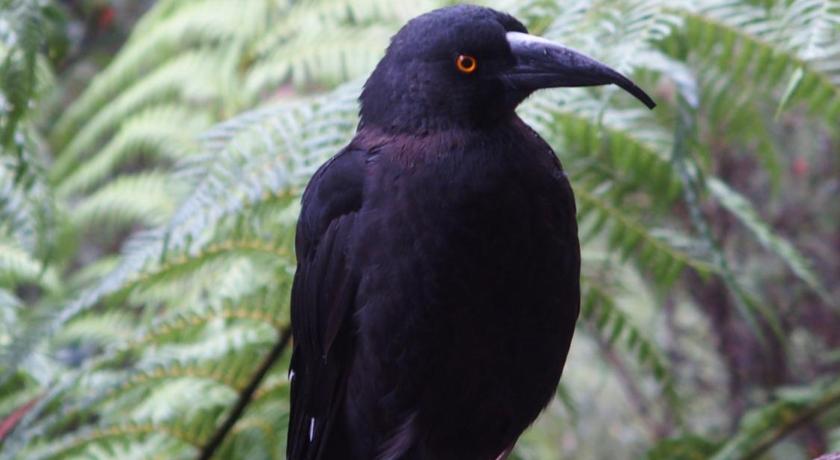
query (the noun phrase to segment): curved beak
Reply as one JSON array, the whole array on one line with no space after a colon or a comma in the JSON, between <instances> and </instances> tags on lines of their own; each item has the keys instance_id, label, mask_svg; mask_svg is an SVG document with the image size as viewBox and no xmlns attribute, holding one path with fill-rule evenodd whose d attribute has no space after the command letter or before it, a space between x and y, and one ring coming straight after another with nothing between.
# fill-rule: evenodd
<instances>
[{"instance_id":1,"label":"curved beak","mask_svg":"<svg viewBox=\"0 0 840 460\"><path fill-rule=\"evenodd\" d=\"M640 88L628 78L611 68L581 53L543 38L519 32L508 32L506 36L513 54L517 62L513 69L505 75L505 80L519 90L534 91L541 88L594 86L615 84L634 96L651 109L656 106L655 102Z\"/></svg>"}]
</instances>

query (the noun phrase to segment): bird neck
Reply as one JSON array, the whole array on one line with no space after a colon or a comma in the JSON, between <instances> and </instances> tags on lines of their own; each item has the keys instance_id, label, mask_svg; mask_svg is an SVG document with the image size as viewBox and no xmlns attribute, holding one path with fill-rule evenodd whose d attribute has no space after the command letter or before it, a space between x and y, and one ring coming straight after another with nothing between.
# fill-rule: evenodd
<instances>
[{"instance_id":1,"label":"bird neck","mask_svg":"<svg viewBox=\"0 0 840 460\"><path fill-rule=\"evenodd\" d=\"M514 111L496 112L490 112L481 114L448 112L438 114L434 111L426 111L422 116L423 110L417 110L419 105L413 105L410 110L403 111L399 110L388 111L381 114L373 114L362 111L358 131L367 130L393 136L416 136L421 137L442 135L442 133L457 132L465 134L497 131L512 123L517 117Z\"/></svg>"},{"instance_id":2,"label":"bird neck","mask_svg":"<svg viewBox=\"0 0 840 460\"><path fill-rule=\"evenodd\" d=\"M407 130L367 123L363 119L350 146L370 152L376 152L386 150L411 156L419 152L435 154L462 150L464 146L477 143L485 144L496 138L508 140L522 136L533 137L533 132L515 113L511 113L509 117L499 120L494 124L485 126L467 125L428 125L421 129Z\"/></svg>"}]
</instances>

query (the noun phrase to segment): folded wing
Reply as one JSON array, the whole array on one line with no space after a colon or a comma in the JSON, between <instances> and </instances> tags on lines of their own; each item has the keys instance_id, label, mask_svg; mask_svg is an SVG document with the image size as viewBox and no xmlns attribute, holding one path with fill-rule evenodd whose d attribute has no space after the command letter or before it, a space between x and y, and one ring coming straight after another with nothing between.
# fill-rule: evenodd
<instances>
[{"instance_id":1,"label":"folded wing","mask_svg":"<svg viewBox=\"0 0 840 460\"><path fill-rule=\"evenodd\" d=\"M340 417L346 385L346 379L355 344L353 321L354 301L359 275L353 271L348 259L353 233L361 206L366 152L346 148L318 170L305 190L296 239L298 265L292 290L291 302L294 345L290 368L291 390L291 405L287 446L287 457L292 460L311 460L331 457L329 452L340 447L340 434L335 433L336 418Z\"/></svg>"}]
</instances>

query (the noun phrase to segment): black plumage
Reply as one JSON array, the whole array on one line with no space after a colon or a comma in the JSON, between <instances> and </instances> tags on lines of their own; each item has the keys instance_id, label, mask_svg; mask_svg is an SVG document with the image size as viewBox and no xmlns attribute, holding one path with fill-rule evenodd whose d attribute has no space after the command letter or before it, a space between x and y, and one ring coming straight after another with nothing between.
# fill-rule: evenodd
<instances>
[{"instance_id":1,"label":"black plumage","mask_svg":"<svg viewBox=\"0 0 840 460\"><path fill-rule=\"evenodd\" d=\"M427 459L492 460L504 455L552 397L563 368L578 314L580 257L573 192L552 149L513 112L517 105L537 88L617 83L652 107L653 102L629 80L604 65L558 45L529 36L524 26L511 16L474 5L440 9L411 20L393 39L388 51L365 85L361 98L361 123L352 142L318 170L305 191L296 240L298 267L292 292L293 356L291 364L291 409L287 450L289 459Z\"/></svg>"}]
</instances>

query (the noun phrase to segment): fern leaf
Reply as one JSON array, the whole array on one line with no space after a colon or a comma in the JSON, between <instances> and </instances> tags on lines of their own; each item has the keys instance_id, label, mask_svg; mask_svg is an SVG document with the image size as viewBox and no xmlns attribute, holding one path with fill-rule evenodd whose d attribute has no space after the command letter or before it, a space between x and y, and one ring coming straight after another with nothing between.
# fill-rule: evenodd
<instances>
[{"instance_id":1,"label":"fern leaf","mask_svg":"<svg viewBox=\"0 0 840 460\"><path fill-rule=\"evenodd\" d=\"M308 85L323 85L331 87L346 81L368 74L384 52L384 45L392 32L390 28L378 27L367 27L362 29L350 28L336 28L325 34L321 31L299 34L282 45L277 47L249 71L246 81L246 92L254 97L289 80L299 88Z\"/></svg>"},{"instance_id":2,"label":"fern leaf","mask_svg":"<svg viewBox=\"0 0 840 460\"><path fill-rule=\"evenodd\" d=\"M579 219L584 224L591 224L588 228L584 227L585 232L597 233L607 225L608 245L626 256L631 256L647 269L665 286L673 283L685 267L690 267L702 274L707 274L715 271L714 266L708 262L670 245L667 240L659 237L636 219L611 205L609 200L584 187L576 186L575 193L580 206Z\"/></svg>"},{"instance_id":3,"label":"fern leaf","mask_svg":"<svg viewBox=\"0 0 840 460\"><path fill-rule=\"evenodd\" d=\"M124 91L89 119L62 151L50 172L53 181L59 181L76 169L85 157L96 148L106 135L111 134L128 115L135 113L160 101L171 101L176 98L186 104L208 104L218 103L218 89L225 77L225 73L233 72L233 68L221 69L218 63L226 61L216 50L200 50L183 54L159 67L149 75Z\"/></svg>"},{"instance_id":4,"label":"fern leaf","mask_svg":"<svg viewBox=\"0 0 840 460\"><path fill-rule=\"evenodd\" d=\"M789 267L792 272L828 302L833 304L827 291L815 273L810 269L810 265L805 258L789 241L774 233L760 216L747 199L716 178L709 178L706 182L709 191L721 205L736 217L755 237L765 248L774 253Z\"/></svg>"},{"instance_id":5,"label":"fern leaf","mask_svg":"<svg viewBox=\"0 0 840 460\"><path fill-rule=\"evenodd\" d=\"M658 129L650 127L639 111L613 111L600 118L598 113L603 104L591 98L564 98L556 94L537 98L523 109L523 116L557 147L560 158L568 162L568 169L575 171L575 182L586 180L593 185L606 179L615 184L614 188L636 193L647 192L657 207L664 209L680 195L681 183L666 154L671 146L670 135Z\"/></svg>"},{"instance_id":6,"label":"fern leaf","mask_svg":"<svg viewBox=\"0 0 840 460\"><path fill-rule=\"evenodd\" d=\"M136 222L149 227L163 224L175 210L178 197L184 193L183 184L175 183L165 174L151 172L128 176L121 176L110 182L101 189L84 199L73 212L72 219L76 228L83 229L95 226L105 230L122 227ZM138 195L145 198L137 200Z\"/></svg>"},{"instance_id":7,"label":"fern leaf","mask_svg":"<svg viewBox=\"0 0 840 460\"><path fill-rule=\"evenodd\" d=\"M581 314L586 321L593 325L594 329L604 337L611 346L621 342L620 348L625 349L632 354L636 361L644 368L648 369L661 388L664 395L673 409L679 408L680 400L675 390L673 377L669 372L669 366L658 346L647 338L648 334L633 324L633 320L620 308L613 302L613 296L606 291L598 287L590 280L584 280L584 285L581 306Z\"/></svg>"},{"instance_id":8,"label":"fern leaf","mask_svg":"<svg viewBox=\"0 0 840 460\"><path fill-rule=\"evenodd\" d=\"M759 9L735 2L711 2L712 6L698 11L688 10L676 10L686 21L685 28L676 37L692 44L691 52L703 57L704 61L726 71L728 76L740 82L742 86L760 86L771 91L779 88L796 73L801 73L800 82L791 100L807 102L804 106L814 113L832 119L840 116L840 69L834 69L828 62L833 62L840 49L816 48L818 40L807 40L806 44L800 43L798 48L788 40L788 34L780 32L786 27L783 21ZM665 40L664 49L674 53L684 46ZM823 21L823 15L811 15L815 21ZM792 9L802 5L802 1L793 3ZM831 54L831 58L819 57L825 54ZM805 27L809 28L814 24L806 22ZM823 26L815 26L821 31Z\"/></svg>"},{"instance_id":9,"label":"fern leaf","mask_svg":"<svg viewBox=\"0 0 840 460\"><path fill-rule=\"evenodd\" d=\"M0 237L0 287L12 287L19 283L29 282L37 284L51 290L57 289L59 285L58 279L55 273L52 269L45 269L43 265L40 261L34 259L30 253L26 251L14 241Z\"/></svg>"},{"instance_id":10,"label":"fern leaf","mask_svg":"<svg viewBox=\"0 0 840 460\"><path fill-rule=\"evenodd\" d=\"M139 24L129 41L111 65L96 77L90 86L59 120L55 130L54 141L62 147L89 119L106 109L118 95L150 78L143 70L164 67L166 62L211 46L231 46L258 35L268 27L273 2L266 0L242 0L235 2L224 0L203 0L155 7L151 12L162 11L156 14L147 15L148 19ZM206 74L197 73L200 69L193 73L180 74L187 83Z\"/></svg>"},{"instance_id":11,"label":"fern leaf","mask_svg":"<svg viewBox=\"0 0 840 460\"><path fill-rule=\"evenodd\" d=\"M210 117L201 109L190 109L180 105L163 105L149 108L129 118L105 147L92 158L86 161L60 183L56 190L57 195L63 196L87 191L108 177L114 175L119 167L141 155L145 158L161 158L175 161L199 148L192 135L210 126Z\"/></svg>"},{"instance_id":12,"label":"fern leaf","mask_svg":"<svg viewBox=\"0 0 840 460\"><path fill-rule=\"evenodd\" d=\"M745 416L737 433L719 449L711 459L715 460L729 460L752 459L758 457L782 438L801 425L828 410L840 406L840 384L836 382L820 382L809 387L781 393L778 400L766 406L755 410Z\"/></svg>"}]
</instances>

